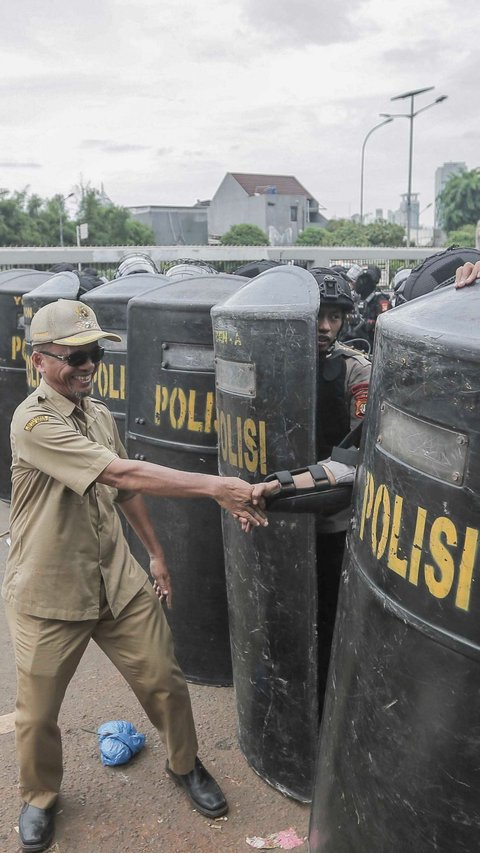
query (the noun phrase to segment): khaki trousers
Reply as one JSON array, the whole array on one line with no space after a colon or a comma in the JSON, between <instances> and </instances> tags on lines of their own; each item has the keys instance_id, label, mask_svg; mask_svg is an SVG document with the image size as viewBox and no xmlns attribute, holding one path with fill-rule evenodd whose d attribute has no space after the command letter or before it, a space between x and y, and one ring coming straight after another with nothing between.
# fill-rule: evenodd
<instances>
[{"instance_id":1,"label":"khaki trousers","mask_svg":"<svg viewBox=\"0 0 480 853\"><path fill-rule=\"evenodd\" d=\"M166 618L149 582L147 583L115 620L106 602L103 584L100 613L97 620L79 621L50 620L16 612L11 605L6 605L7 619L14 643L17 673L16 744L20 775L20 790L23 800L41 808L47 808L54 804L59 792L63 773L61 736L57 721L64 695L90 639L95 641L128 682L152 723L158 730L165 745L170 766L179 774L188 773L193 767L198 748L187 684L174 656L173 642Z\"/></svg>"}]
</instances>

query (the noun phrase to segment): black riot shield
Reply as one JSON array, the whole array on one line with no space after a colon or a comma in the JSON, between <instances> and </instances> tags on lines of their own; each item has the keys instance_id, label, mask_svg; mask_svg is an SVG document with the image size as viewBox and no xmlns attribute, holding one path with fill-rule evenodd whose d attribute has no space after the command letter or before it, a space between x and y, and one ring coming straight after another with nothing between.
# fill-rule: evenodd
<instances>
[{"instance_id":1,"label":"black riot shield","mask_svg":"<svg viewBox=\"0 0 480 853\"><path fill-rule=\"evenodd\" d=\"M15 409L28 393L25 369L25 341L22 296L40 285L51 275L34 270L26 270L12 269L0 272L0 421L0 498L9 498L11 489L10 468L11 462L10 439L10 421Z\"/></svg>"},{"instance_id":2,"label":"black riot shield","mask_svg":"<svg viewBox=\"0 0 480 853\"><path fill-rule=\"evenodd\" d=\"M93 396L103 400L115 418L122 442L125 438L127 343L127 307L130 299L169 282L162 274L144 273L129 275L97 287L81 297L81 301L89 305L95 313L102 329L118 334L122 339L121 343L105 340L101 342L105 350L105 356L98 366L95 378Z\"/></svg>"},{"instance_id":3,"label":"black riot shield","mask_svg":"<svg viewBox=\"0 0 480 853\"><path fill-rule=\"evenodd\" d=\"M37 370L33 367L30 348L28 345L30 341L30 326L32 318L39 309L59 299L77 300L80 286L79 279L75 273L67 271L54 274L48 273L48 279L37 288L23 296L23 312L25 331L25 339L27 344L26 353L26 364L28 392L33 391L38 385L40 381L40 376Z\"/></svg>"},{"instance_id":4,"label":"black riot shield","mask_svg":"<svg viewBox=\"0 0 480 853\"><path fill-rule=\"evenodd\" d=\"M480 351L480 287L457 291L448 287L390 311L379 320L362 462L354 492L354 515L348 543L320 741L310 832L311 853L403 853L407 850L441 853L478 851L479 831L478 766L480 666L480 589L479 576L480 460L479 389Z\"/></svg>"},{"instance_id":5,"label":"black riot shield","mask_svg":"<svg viewBox=\"0 0 480 853\"><path fill-rule=\"evenodd\" d=\"M301 800L310 800L313 777L313 758L319 723L316 550L314 515L270 514L269 527L245 536L231 516L223 518L232 655L241 749L254 769L273 786ZM315 461L315 437L318 287L310 273L295 266L283 266L265 271L212 312L215 343L220 472L225 475L237 475L256 483L273 471L298 467Z\"/></svg>"},{"instance_id":6,"label":"black riot shield","mask_svg":"<svg viewBox=\"0 0 480 853\"><path fill-rule=\"evenodd\" d=\"M218 473L214 362L210 308L245 284L245 279L223 274L181 280L132 299L128 307L127 448L130 456L178 469L211 474ZM231 666L220 510L216 502L203 500L153 499L148 501L155 529L165 551L172 575L174 606L167 614L173 633L177 658L189 681L219 685L231 683ZM148 561L135 540L131 541L132 550L144 567L148 569Z\"/></svg>"}]
</instances>

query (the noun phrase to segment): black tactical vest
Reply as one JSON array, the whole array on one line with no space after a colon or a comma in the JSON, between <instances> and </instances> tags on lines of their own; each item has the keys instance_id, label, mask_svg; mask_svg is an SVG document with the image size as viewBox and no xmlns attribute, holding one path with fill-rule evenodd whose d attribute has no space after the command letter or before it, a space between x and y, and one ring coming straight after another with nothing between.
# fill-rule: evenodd
<instances>
[{"instance_id":1,"label":"black tactical vest","mask_svg":"<svg viewBox=\"0 0 480 853\"><path fill-rule=\"evenodd\" d=\"M321 355L319 359L317 401L316 445L317 449L317 461L321 460L329 456L333 446L337 445L350 431L350 406L345 393L346 357L344 353L337 350L327 357Z\"/></svg>"}]
</instances>

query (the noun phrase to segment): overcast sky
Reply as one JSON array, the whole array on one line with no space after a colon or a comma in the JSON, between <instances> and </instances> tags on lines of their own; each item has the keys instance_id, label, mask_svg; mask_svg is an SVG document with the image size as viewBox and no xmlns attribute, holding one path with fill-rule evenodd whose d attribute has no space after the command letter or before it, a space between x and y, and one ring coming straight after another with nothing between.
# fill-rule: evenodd
<instances>
[{"instance_id":1,"label":"overcast sky","mask_svg":"<svg viewBox=\"0 0 480 853\"><path fill-rule=\"evenodd\" d=\"M10 190L26 188L43 196L70 193L81 180L104 188L116 204L194 204L197 199L211 199L227 171L294 175L326 208L326 216L348 216L359 211L361 151L363 140L383 112L409 112L409 102L389 102L392 96L427 85L436 88L415 100L418 109L444 94L449 98L414 120L413 191L419 192L421 210L434 200L434 172L444 161L465 161L469 169L480 166L479 92L480 84L478 40L480 17L478 0L339 0L81 0L14 0L2 22L0 168L0 186ZM408 181L409 120L401 117L372 134L365 148L365 212L397 208ZM423 224L432 224L432 207L421 216Z\"/></svg>"}]
</instances>

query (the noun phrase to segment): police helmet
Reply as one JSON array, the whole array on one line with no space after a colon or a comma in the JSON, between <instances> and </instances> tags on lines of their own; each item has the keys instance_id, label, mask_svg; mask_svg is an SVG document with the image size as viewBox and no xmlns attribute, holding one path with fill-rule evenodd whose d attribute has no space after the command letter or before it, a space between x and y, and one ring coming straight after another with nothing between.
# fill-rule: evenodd
<instances>
[{"instance_id":1,"label":"police helmet","mask_svg":"<svg viewBox=\"0 0 480 853\"><path fill-rule=\"evenodd\" d=\"M118 268L115 274L115 279L137 273L148 273L155 274L159 272L155 264L149 255L137 252L135 253L128 253L121 258Z\"/></svg>"},{"instance_id":2,"label":"police helmet","mask_svg":"<svg viewBox=\"0 0 480 853\"><path fill-rule=\"evenodd\" d=\"M375 289L381 278L381 270L376 266L369 266L361 272L355 282L355 291L362 299L366 299Z\"/></svg>"},{"instance_id":3,"label":"police helmet","mask_svg":"<svg viewBox=\"0 0 480 853\"><path fill-rule=\"evenodd\" d=\"M247 262L234 270L232 274L249 278L253 278L265 271L282 265L282 262L266 259L261 259L263 260Z\"/></svg>"},{"instance_id":4,"label":"police helmet","mask_svg":"<svg viewBox=\"0 0 480 853\"><path fill-rule=\"evenodd\" d=\"M318 267L309 270L315 279L319 288L321 305L331 305L340 307L346 313L353 311L354 306L354 302L349 284L342 273L328 268Z\"/></svg>"},{"instance_id":5,"label":"police helmet","mask_svg":"<svg viewBox=\"0 0 480 853\"><path fill-rule=\"evenodd\" d=\"M392 307L395 307L407 301L403 293L406 282L412 271L410 268L402 268L397 271L392 281L393 295L391 301Z\"/></svg>"},{"instance_id":6,"label":"police helmet","mask_svg":"<svg viewBox=\"0 0 480 853\"><path fill-rule=\"evenodd\" d=\"M346 277L348 272L348 268L346 266L339 264L334 264L336 265L332 265L329 269L342 274Z\"/></svg>"},{"instance_id":7,"label":"police helmet","mask_svg":"<svg viewBox=\"0 0 480 853\"><path fill-rule=\"evenodd\" d=\"M169 278L178 278L182 279L192 277L215 274L216 270L204 262L200 261L193 263L186 262L179 263L169 268L164 275Z\"/></svg>"}]
</instances>

